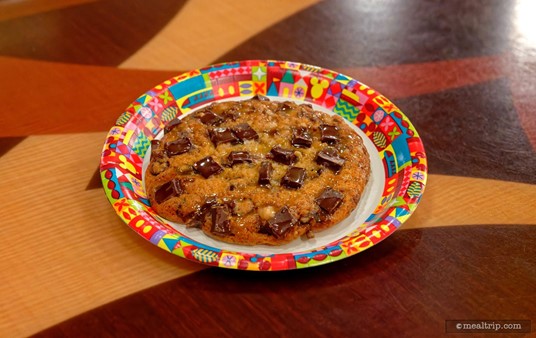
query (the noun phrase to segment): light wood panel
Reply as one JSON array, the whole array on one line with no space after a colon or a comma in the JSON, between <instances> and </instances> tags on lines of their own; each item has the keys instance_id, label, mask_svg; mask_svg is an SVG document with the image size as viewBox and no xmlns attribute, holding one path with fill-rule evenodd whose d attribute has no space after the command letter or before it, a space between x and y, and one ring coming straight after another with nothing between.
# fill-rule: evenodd
<instances>
[{"instance_id":1,"label":"light wood panel","mask_svg":"<svg viewBox=\"0 0 536 338\"><path fill-rule=\"evenodd\" d=\"M178 69L187 70L199 68L210 64L221 55L234 48L252 36L289 16L318 2L318 0L304 0L296 1L274 0L269 1L255 0L251 1L229 0L216 2L207 0L190 0L168 24L164 29L143 47L119 66L123 68L138 68L158 70L169 70Z\"/></svg>"},{"instance_id":2,"label":"light wood panel","mask_svg":"<svg viewBox=\"0 0 536 338\"><path fill-rule=\"evenodd\" d=\"M479 224L531 224L536 225L536 185L477 178L449 176L445 175L429 175L429 179L421 201L415 212L404 225L402 229Z\"/></svg>"},{"instance_id":3,"label":"light wood panel","mask_svg":"<svg viewBox=\"0 0 536 338\"><path fill-rule=\"evenodd\" d=\"M147 242L132 231L117 217L102 190L84 190L99 161L100 152L107 133L96 133L29 137L0 158L0 170L3 174L0 190L0 203L2 210L0 245L2 256L0 263L1 278L0 289L0 337L26 336L80 313L150 286L202 269L202 265L195 264L169 254Z\"/></svg>"}]
</instances>

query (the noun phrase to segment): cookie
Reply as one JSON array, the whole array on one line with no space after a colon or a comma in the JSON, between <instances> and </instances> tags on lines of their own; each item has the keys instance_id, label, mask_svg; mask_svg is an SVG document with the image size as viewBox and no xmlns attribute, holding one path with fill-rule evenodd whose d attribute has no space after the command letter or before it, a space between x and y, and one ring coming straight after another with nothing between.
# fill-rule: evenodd
<instances>
[{"instance_id":1,"label":"cookie","mask_svg":"<svg viewBox=\"0 0 536 338\"><path fill-rule=\"evenodd\" d=\"M369 156L361 138L341 117L316 111L310 105L291 102L275 102L261 95L245 101L218 102L166 124L163 139L151 141L151 156L145 177L145 188L152 207L163 218L201 229L207 235L226 242L247 245L267 244L280 245L294 240L302 236L313 237L315 232L331 227L344 219L356 208L370 175Z\"/></svg>"}]
</instances>

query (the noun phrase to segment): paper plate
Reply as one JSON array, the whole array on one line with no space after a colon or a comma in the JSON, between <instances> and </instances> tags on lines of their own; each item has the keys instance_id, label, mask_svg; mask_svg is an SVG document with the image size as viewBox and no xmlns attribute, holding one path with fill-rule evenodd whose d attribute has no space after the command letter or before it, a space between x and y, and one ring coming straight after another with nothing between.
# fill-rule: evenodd
<instances>
[{"instance_id":1,"label":"paper plate","mask_svg":"<svg viewBox=\"0 0 536 338\"><path fill-rule=\"evenodd\" d=\"M424 191L427 177L427 163L423 144L417 132L407 117L388 99L366 85L345 75L315 66L293 62L268 60L250 60L218 64L184 73L158 85L134 101L119 118L108 134L101 157L100 172L105 192L114 209L127 225L148 241L171 253L196 262L226 268L252 270L283 270L304 268L329 263L351 256L371 247L389 236L407 220L416 208ZM160 137L164 126L173 119L189 113L215 101L248 99L255 95L264 95L273 100L290 100L300 103L311 103L315 109L342 116L362 137L371 157L371 178L358 206L347 219L327 230L317 233L314 239L300 239L282 246L240 246L217 241L206 236L198 229L187 229L182 225L169 222L157 215L151 207L145 192L143 179L150 152L150 140Z\"/></svg>"}]
</instances>

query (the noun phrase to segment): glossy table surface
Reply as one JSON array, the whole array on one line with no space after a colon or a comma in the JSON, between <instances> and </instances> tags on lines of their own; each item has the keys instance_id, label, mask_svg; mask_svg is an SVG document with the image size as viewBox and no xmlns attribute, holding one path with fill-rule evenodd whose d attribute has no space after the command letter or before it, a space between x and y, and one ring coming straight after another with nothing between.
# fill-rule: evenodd
<instances>
[{"instance_id":1,"label":"glossy table surface","mask_svg":"<svg viewBox=\"0 0 536 338\"><path fill-rule=\"evenodd\" d=\"M0 2L0 167L3 178L0 188L1 221L0 250L0 337L47 336L257 336L262 337L285 336L403 336L414 337L457 336L446 332L446 320L532 320L532 328L514 336L532 336L536 330L536 40L536 4L529 0L507 1L322 1L163 1L28 0ZM416 212L398 231L377 245L344 260L308 269L281 272L259 273L211 268L171 255L138 236L120 220L104 195L97 166L107 132L127 106L146 90L178 74L218 62L248 59L269 59L298 61L338 71L369 85L391 99L411 120L423 139L430 169L427 186Z\"/></svg>"}]
</instances>

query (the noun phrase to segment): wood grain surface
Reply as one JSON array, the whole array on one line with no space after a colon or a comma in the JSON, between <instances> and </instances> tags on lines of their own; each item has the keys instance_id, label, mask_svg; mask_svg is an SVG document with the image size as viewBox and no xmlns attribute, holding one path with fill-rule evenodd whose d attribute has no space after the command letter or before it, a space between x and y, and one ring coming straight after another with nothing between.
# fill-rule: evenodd
<instances>
[{"instance_id":1,"label":"wood grain surface","mask_svg":"<svg viewBox=\"0 0 536 338\"><path fill-rule=\"evenodd\" d=\"M36 337L53 337L92 336L95 331L108 336L148 336L171 337L178 335L208 337L243 337L253 333L258 337L288 336L313 337L333 336L342 337L370 336L381 337L403 336L410 337L420 336L435 337L445 335L445 319L475 318L531 319L535 318L536 260L536 232L530 231L533 227L520 225L504 226L488 226L476 226L402 230L383 242L359 255L331 264L310 269L269 274L211 269L165 283L121 299L69 320L41 333ZM180 307L169 307L170 299L174 300Z\"/></svg>"},{"instance_id":2,"label":"wood grain surface","mask_svg":"<svg viewBox=\"0 0 536 338\"><path fill-rule=\"evenodd\" d=\"M357 0L239 1L214 2L209 0L149 1L26 0L0 2L0 173L0 204L2 208L0 250L0 337L56 336L319 336L432 337L444 335L446 319L529 319L536 331L536 267L534 245L536 236L536 29L530 16L536 9L531 0L374 1ZM135 234L119 219L103 193L97 171L102 147L109 129L132 101L158 83L182 72L213 63L257 58L292 60L332 69L360 80L390 98L410 118L423 140L429 163L429 178L422 201L414 214L395 234L359 255L317 268L271 274L256 274L207 268L166 253Z\"/></svg>"},{"instance_id":3,"label":"wood grain surface","mask_svg":"<svg viewBox=\"0 0 536 338\"><path fill-rule=\"evenodd\" d=\"M165 70L183 69L187 70L200 68L212 63L219 57L230 49L274 24L318 2L319 0L285 1L286 0L258 1L226 0L215 6L212 1L190 1L184 7L168 24L165 28L142 48L137 51L120 65L121 68L135 68ZM243 57L239 57L236 61L243 59ZM161 48L164 44L168 48Z\"/></svg>"},{"instance_id":4,"label":"wood grain surface","mask_svg":"<svg viewBox=\"0 0 536 338\"><path fill-rule=\"evenodd\" d=\"M28 137L0 159L0 172L4 173L3 186L8 188L0 196L0 203L4 210L9 210L8 217L3 219L0 246L3 250L0 265L2 276L0 311L3 315L0 321L0 336L13 336L26 335L99 305L170 279L199 270L204 266L181 260L142 240L117 217L101 190L84 190L95 168L106 133L93 133ZM32 170L12 170L15 163L26 163L31 166Z\"/></svg>"},{"instance_id":5,"label":"wood grain surface","mask_svg":"<svg viewBox=\"0 0 536 338\"><path fill-rule=\"evenodd\" d=\"M160 31L177 12L186 1L153 0L149 2L140 0L125 1L117 0L84 2L50 11L45 11L34 15L17 17L10 20L0 21L0 54L6 56L75 63L115 66L122 62Z\"/></svg>"},{"instance_id":6,"label":"wood grain surface","mask_svg":"<svg viewBox=\"0 0 536 338\"><path fill-rule=\"evenodd\" d=\"M0 129L0 137L14 137L60 133L64 133L108 131L128 105L138 97L157 84L177 75L177 72L130 70L126 70L108 67L58 63L13 58L0 56L0 85L3 90L2 95L6 109L11 112L24 112L26 119L21 119L18 114L0 114L0 123L7 127Z\"/></svg>"},{"instance_id":7,"label":"wood grain surface","mask_svg":"<svg viewBox=\"0 0 536 338\"><path fill-rule=\"evenodd\" d=\"M4 20L39 14L40 13L56 10L98 0L43 0L21 1L12 1L8 0L0 2L0 20Z\"/></svg>"}]
</instances>

